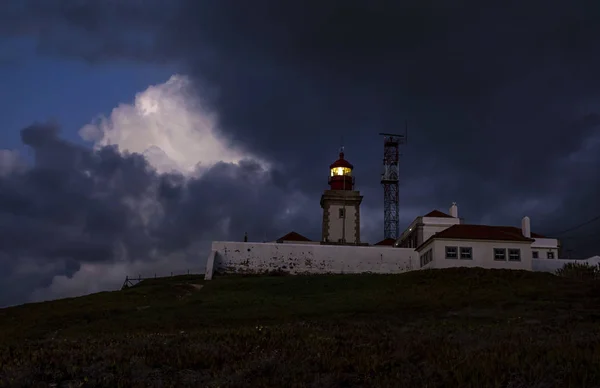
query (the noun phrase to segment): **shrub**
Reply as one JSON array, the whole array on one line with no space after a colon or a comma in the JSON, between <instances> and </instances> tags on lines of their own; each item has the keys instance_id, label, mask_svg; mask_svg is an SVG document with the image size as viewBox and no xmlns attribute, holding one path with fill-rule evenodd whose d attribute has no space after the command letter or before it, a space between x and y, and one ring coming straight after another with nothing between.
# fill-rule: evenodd
<instances>
[{"instance_id":1,"label":"shrub","mask_svg":"<svg viewBox=\"0 0 600 388\"><path fill-rule=\"evenodd\" d=\"M595 280L600 278L600 265L591 265L587 263L566 263L563 267L556 270L556 275L575 279L584 280Z\"/></svg>"},{"instance_id":2,"label":"shrub","mask_svg":"<svg viewBox=\"0 0 600 388\"><path fill-rule=\"evenodd\" d=\"M288 276L289 274L290 273L286 271L281 268L276 268L278 269L268 271L266 274L268 276Z\"/></svg>"}]
</instances>

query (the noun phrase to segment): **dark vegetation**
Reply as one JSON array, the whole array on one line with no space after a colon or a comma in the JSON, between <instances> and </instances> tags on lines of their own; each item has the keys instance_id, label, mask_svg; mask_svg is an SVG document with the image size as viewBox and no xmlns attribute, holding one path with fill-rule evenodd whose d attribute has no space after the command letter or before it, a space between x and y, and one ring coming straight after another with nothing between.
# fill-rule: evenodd
<instances>
[{"instance_id":1,"label":"dark vegetation","mask_svg":"<svg viewBox=\"0 0 600 388\"><path fill-rule=\"evenodd\" d=\"M0 310L0 385L14 387L59 386L154 387L362 387L600 387L600 288L597 281L576 277L558 277L545 272L461 269L415 271L399 275L344 275L252 277L224 276L205 282L199 275L147 280L129 289Z\"/></svg>"},{"instance_id":2,"label":"dark vegetation","mask_svg":"<svg viewBox=\"0 0 600 388\"><path fill-rule=\"evenodd\" d=\"M573 263L567 263L561 268L556 271L556 274L559 276L582 280L600 280L600 265L593 266L587 263L579 263L575 262Z\"/></svg>"}]
</instances>

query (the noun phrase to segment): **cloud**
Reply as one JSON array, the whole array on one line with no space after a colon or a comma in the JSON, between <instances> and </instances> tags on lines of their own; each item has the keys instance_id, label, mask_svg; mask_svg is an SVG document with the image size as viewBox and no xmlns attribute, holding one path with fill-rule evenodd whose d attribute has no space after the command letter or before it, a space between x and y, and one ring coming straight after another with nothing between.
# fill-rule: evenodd
<instances>
[{"instance_id":1,"label":"cloud","mask_svg":"<svg viewBox=\"0 0 600 388\"><path fill-rule=\"evenodd\" d=\"M0 284L0 304L4 305L57 296L70 296L113 286L117 278L128 275L125 270L199 269L203 267L211 239L241 239L247 230L252 240L273 239L299 225L312 223L296 204L304 198L287 187L285 178L280 171L265 168L261 163L245 157L234 162L214 161L214 154L207 157L197 156L193 161L208 161L201 174L185 175L179 172L159 173L142 154L122 151L115 145L98 145L93 149L76 145L61 138L56 123L37 123L21 130L21 137L24 144L33 150L33 164L25 165L14 162L19 159L14 152L2 152L15 168L4 168L0 182L0 261L3 268ZM195 141L196 149L203 151L203 137L194 138L191 134L188 140ZM164 139L159 129L154 128L158 140Z\"/></svg>"},{"instance_id":2,"label":"cloud","mask_svg":"<svg viewBox=\"0 0 600 388\"><path fill-rule=\"evenodd\" d=\"M120 289L124 283L126 275L132 278L150 278L156 276L164 276L203 273L204 265L199 261L188 261L186 257L180 254L175 254L156 262L146 262L142 261L134 262L102 263L83 263L76 272L69 274L60 273L52 277L51 281L47 286L34 289L29 295L27 301L32 302L38 302L104 291L111 291ZM198 244L199 251L206 251L206 244ZM29 271L37 269L35 267L31 267Z\"/></svg>"},{"instance_id":3,"label":"cloud","mask_svg":"<svg viewBox=\"0 0 600 388\"><path fill-rule=\"evenodd\" d=\"M26 163L21 156L17 150L0 149L0 177L8 176L13 173L18 173L24 171L26 167Z\"/></svg>"},{"instance_id":4,"label":"cloud","mask_svg":"<svg viewBox=\"0 0 600 388\"><path fill-rule=\"evenodd\" d=\"M159 173L176 172L188 175L200 169L205 171L219 162L238 163L243 159L251 156L239 146L234 145L219 137L217 129L217 118L203 107L197 95L190 91L190 81L186 76L174 75L165 83L152 86L136 95L134 104L121 104L111 112L110 117L99 117L94 123L84 126L79 133L83 139L93 142L96 149L109 145L115 145L123 152L142 153L153 168Z\"/></svg>"}]
</instances>

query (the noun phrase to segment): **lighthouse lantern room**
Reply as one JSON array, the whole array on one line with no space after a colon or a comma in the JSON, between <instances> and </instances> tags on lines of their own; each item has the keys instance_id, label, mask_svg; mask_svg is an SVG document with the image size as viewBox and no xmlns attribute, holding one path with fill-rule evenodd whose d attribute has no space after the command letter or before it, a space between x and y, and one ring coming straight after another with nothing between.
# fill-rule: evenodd
<instances>
[{"instance_id":1,"label":"lighthouse lantern room","mask_svg":"<svg viewBox=\"0 0 600 388\"><path fill-rule=\"evenodd\" d=\"M347 161L344 157L344 153L343 151L339 153L339 159L330 165L330 171L329 184L332 190L353 190L354 184L354 178L352 175L353 165Z\"/></svg>"}]
</instances>

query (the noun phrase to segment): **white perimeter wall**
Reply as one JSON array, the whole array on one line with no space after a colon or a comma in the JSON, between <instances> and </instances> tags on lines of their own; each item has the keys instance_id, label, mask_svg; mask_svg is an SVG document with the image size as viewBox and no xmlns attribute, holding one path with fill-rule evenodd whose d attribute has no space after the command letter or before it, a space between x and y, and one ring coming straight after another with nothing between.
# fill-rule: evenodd
<instances>
[{"instance_id":1,"label":"white perimeter wall","mask_svg":"<svg viewBox=\"0 0 600 388\"><path fill-rule=\"evenodd\" d=\"M212 249L207 265L207 279L213 276L208 269L213 268L215 272L236 273L256 273L280 270L292 273L362 273L366 272L381 273L399 273L418 268L418 253L413 249L370 246L348 246L293 244L227 242L213 242ZM211 267L211 260L215 261Z\"/></svg>"},{"instance_id":2,"label":"white perimeter wall","mask_svg":"<svg viewBox=\"0 0 600 388\"><path fill-rule=\"evenodd\" d=\"M549 272L554 272L558 269L562 268L565 264L570 263L577 263L584 264L586 263L592 266L597 266L600 262L600 256L596 256L585 260L578 260L556 259L532 259L532 267L534 271Z\"/></svg>"}]
</instances>

